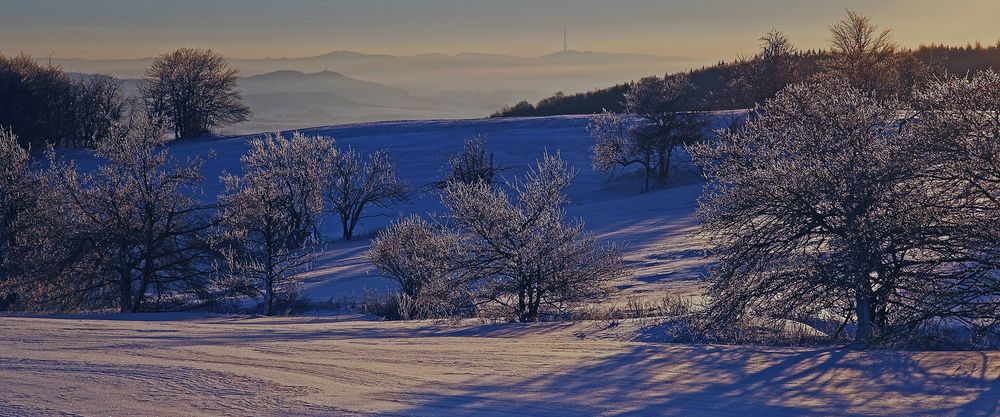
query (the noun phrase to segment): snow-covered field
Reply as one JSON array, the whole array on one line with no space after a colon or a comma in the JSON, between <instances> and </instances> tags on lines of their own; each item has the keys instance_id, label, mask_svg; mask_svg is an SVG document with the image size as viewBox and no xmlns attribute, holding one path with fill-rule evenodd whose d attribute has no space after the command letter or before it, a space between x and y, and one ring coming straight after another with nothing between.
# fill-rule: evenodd
<instances>
[{"instance_id":1,"label":"snow-covered field","mask_svg":"<svg viewBox=\"0 0 1000 417\"><path fill-rule=\"evenodd\" d=\"M325 223L324 236L326 249L303 285L304 294L318 302L359 296L365 288L383 290L391 288L390 282L380 278L363 258L370 236L392 221L410 214L425 214L442 210L437 195L426 186L441 179L441 170L448 157L461 151L465 140L477 135L485 135L488 149L493 152L496 162L508 168L502 174L509 179L517 178L546 151L557 152L579 171L568 191L570 197L569 216L583 218L589 230L601 237L627 246L628 259L637 272L628 282L621 283L621 298L637 296L657 298L665 294L695 294L697 280L705 265L695 232L693 215L701 189L691 166L678 157L673 184L658 191L642 194L640 177L617 174L614 178L592 171L590 163L590 147L593 141L585 130L589 119L580 115L542 118L386 122L302 129L301 133L333 137L340 146L351 146L366 154L381 148L387 149L397 163L399 173L416 191L408 202L394 205L385 210L374 208L368 210L356 233L357 238L349 243L340 241L339 221L330 215ZM239 172L239 157L248 149L246 136L209 140L183 141L171 145L171 154L182 160L191 157L207 158L203 172L206 178L205 199L213 199L223 190L218 178L224 171ZM86 152L69 153L84 168L92 168L97 162ZM716 116L717 126L729 124L730 115Z\"/></svg>"},{"instance_id":2,"label":"snow-covered field","mask_svg":"<svg viewBox=\"0 0 1000 417\"><path fill-rule=\"evenodd\" d=\"M695 415L728 416L927 415L1000 416L1000 354L975 352L866 352L827 348L776 348L663 344L631 321L609 327L607 322L484 324L476 322L375 322L356 316L266 318L188 314L0 318L0 416L67 415L388 415L688 416ZM504 175L516 177L546 149L559 152L580 171L570 190L569 215L582 217L594 234L624 244L635 275L620 283L620 298L696 295L698 279L706 266L693 215L702 186L681 165L673 185L642 195L637 177L609 177L591 171L585 117L557 117L534 119L398 122L306 129L304 133L329 135L366 153L384 146L396 158L401 175L417 188L437 180L443 162L474 134L485 134L497 161L511 168ZM356 242L337 242L336 222L327 222L325 252L304 284L305 294L316 301L358 296L365 288L384 290L392 287L363 261L370 234L402 215L440 210L435 194L424 192L365 221ZM247 148L245 137L175 143L170 148L176 157L208 156L206 199L214 198L222 188L216 179L223 170L238 171L238 159ZM70 154L86 167L96 163L85 153ZM726 116L717 117L719 126L729 122Z\"/></svg>"},{"instance_id":3,"label":"snow-covered field","mask_svg":"<svg viewBox=\"0 0 1000 417\"><path fill-rule=\"evenodd\" d=\"M96 318L4 318L0 322L0 416L88 415L210 416L219 415L274 416L299 415L476 416L994 416L1000 414L1000 355L995 353L939 352L934 353L661 344L629 341L641 335L627 323L609 330L600 322L483 325L359 321L348 318L252 318L226 317L191 319L176 315Z\"/></svg>"},{"instance_id":4,"label":"snow-covered field","mask_svg":"<svg viewBox=\"0 0 1000 417\"><path fill-rule=\"evenodd\" d=\"M486 135L488 150L494 152L497 163L508 168L503 174L508 179L517 178L546 151L559 152L579 173L568 190L570 198L569 216L582 218L590 231L607 240L627 245L628 260L637 272L630 280L621 284L622 291L619 297L661 297L665 294L695 294L697 279L705 264L701 257L701 243L695 235L694 212L701 189L692 168L680 158L673 185L660 191L642 194L640 178L636 176L610 176L594 172L590 166L590 147L593 141L586 131L587 117L566 116L544 118L411 122L392 122L303 130L308 134L333 136L341 145L350 145L368 153L380 147L387 148L397 161L400 174L416 189L441 179L441 169L448 157L460 151L465 140L475 135ZM333 242L305 286L307 294L314 299L329 299L358 293L362 288L386 288L390 284L378 278L362 257L369 242L364 238L351 243ZM413 213L423 214L442 210L435 192L422 191L408 203L395 206L366 222L359 234L369 235L392 220ZM331 221L326 238L338 239L337 222ZM728 116L719 116L718 125L728 123Z\"/></svg>"}]
</instances>

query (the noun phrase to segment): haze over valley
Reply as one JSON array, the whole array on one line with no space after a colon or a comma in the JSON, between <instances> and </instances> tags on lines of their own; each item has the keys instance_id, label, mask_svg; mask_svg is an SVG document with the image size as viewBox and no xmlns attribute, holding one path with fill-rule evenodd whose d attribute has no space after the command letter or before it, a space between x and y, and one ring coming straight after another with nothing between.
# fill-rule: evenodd
<instances>
[{"instance_id":1,"label":"haze over valley","mask_svg":"<svg viewBox=\"0 0 1000 417\"><path fill-rule=\"evenodd\" d=\"M230 64L241 71L240 87L253 114L248 122L228 127L224 133L234 134L293 129L301 127L400 119L448 119L485 117L508 105L522 100L535 101L558 92L580 92L654 74L672 73L711 63L686 57L624 53L586 52L568 49L541 56L531 57L476 53L447 54L435 53L401 56L336 51L312 57L247 59L229 58ZM102 60L62 58L54 57L50 62L69 72L83 74L107 74L123 79L125 91L135 91L136 79L141 77L153 58ZM35 57L39 62L48 63L48 57Z\"/></svg>"}]
</instances>

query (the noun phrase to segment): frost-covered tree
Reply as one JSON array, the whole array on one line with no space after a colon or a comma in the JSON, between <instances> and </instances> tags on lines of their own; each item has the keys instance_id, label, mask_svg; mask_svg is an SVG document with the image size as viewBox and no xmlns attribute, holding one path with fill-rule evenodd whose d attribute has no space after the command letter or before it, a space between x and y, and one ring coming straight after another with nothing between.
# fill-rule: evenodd
<instances>
[{"instance_id":1,"label":"frost-covered tree","mask_svg":"<svg viewBox=\"0 0 1000 417\"><path fill-rule=\"evenodd\" d=\"M29 162L30 156L27 149L20 146L15 135L10 130L0 129L0 262L8 259L9 249L14 246L17 218L30 207L31 194Z\"/></svg>"},{"instance_id":2,"label":"frost-covered tree","mask_svg":"<svg viewBox=\"0 0 1000 417\"><path fill-rule=\"evenodd\" d=\"M122 312L134 312L188 303L210 297L210 267L215 255L207 246L211 206L202 203L195 197L202 187L201 160L175 161L163 145L162 131L140 115L133 115L123 124L116 126L109 137L102 140L95 154L104 160L95 171L80 173L74 165L61 163L52 156L44 182L51 190L42 209L46 221L35 229L29 244L32 255L43 260L37 267L34 278L42 289L34 292L37 303L50 308L69 309L117 308Z\"/></svg>"},{"instance_id":3,"label":"frost-covered tree","mask_svg":"<svg viewBox=\"0 0 1000 417\"><path fill-rule=\"evenodd\" d=\"M523 322L536 321L543 307L561 308L571 303L599 297L608 293L612 281L627 274L619 248L602 244L593 236L584 232L582 221L567 221L563 207L566 202L564 191L575 174L557 154L546 154L528 174L523 182L510 184L514 196L497 187L482 183L469 184L455 183L445 189L442 200L449 211L448 219L463 238L463 247L467 257L463 262L475 278L470 284L479 300L495 303L507 309L516 320Z\"/></svg>"},{"instance_id":4,"label":"frost-covered tree","mask_svg":"<svg viewBox=\"0 0 1000 417\"><path fill-rule=\"evenodd\" d=\"M238 70L229 66L224 56L211 50L203 49L181 48L155 57L140 83L140 92L151 114L168 122L176 138L200 136L211 132L213 128L246 121L250 115L250 109L243 103L238 87Z\"/></svg>"},{"instance_id":5,"label":"frost-covered tree","mask_svg":"<svg viewBox=\"0 0 1000 417\"><path fill-rule=\"evenodd\" d=\"M354 148L349 148L345 151L341 150L334 159L330 171L330 177L327 195L333 213L337 214L341 220L343 240L350 240L358 223L364 216L364 209L369 206L386 207L393 202L405 201L409 192L409 186L398 177L394 163L388 153L384 150L377 151L365 160Z\"/></svg>"},{"instance_id":6,"label":"frost-covered tree","mask_svg":"<svg viewBox=\"0 0 1000 417\"><path fill-rule=\"evenodd\" d=\"M935 166L944 170L938 174L962 179L971 185L985 199L1000 208L1000 75L991 69L966 77L949 77L930 84L921 90L916 96L915 104L920 111L918 127L924 129L931 142L926 145L933 151L942 155L946 163Z\"/></svg>"},{"instance_id":7,"label":"frost-covered tree","mask_svg":"<svg viewBox=\"0 0 1000 417\"><path fill-rule=\"evenodd\" d=\"M219 199L222 209L221 216L221 232L217 238L226 261L227 285L245 295L264 298L266 315L274 314L275 297L294 290L299 275L315 257L315 246L318 241L318 224L324 208L323 191L327 185L329 167L336 154L333 141L327 138L306 136L295 133L290 139L274 134L252 140L249 151L241 157L243 172L241 176L227 174L221 177L226 189Z\"/></svg>"},{"instance_id":8,"label":"frost-covered tree","mask_svg":"<svg viewBox=\"0 0 1000 417\"><path fill-rule=\"evenodd\" d=\"M955 220L959 233L951 237L951 243L971 254L965 266L973 271L984 270L982 274L973 274L941 296L945 300L937 302L944 308L952 308L969 327L981 329L1000 326L1000 234L1000 75L989 69L970 76L945 78L930 83L916 92L914 99L918 112L913 129L920 131L921 145L935 154L935 158L926 158L921 161L927 168L927 177L940 189L956 190L960 197L951 201L951 207L961 210L962 215ZM962 301L957 307L955 299Z\"/></svg>"},{"instance_id":9,"label":"frost-covered tree","mask_svg":"<svg viewBox=\"0 0 1000 417\"><path fill-rule=\"evenodd\" d=\"M410 306L410 311L403 312L404 318L423 316L430 316L465 306L457 305L465 286L465 272L461 262L464 252L459 235L450 229L430 223L417 216L411 216L397 222L380 232L373 241L367 254L368 260L378 269L381 274L397 283L401 292L414 301Z\"/></svg>"},{"instance_id":10,"label":"frost-covered tree","mask_svg":"<svg viewBox=\"0 0 1000 417\"><path fill-rule=\"evenodd\" d=\"M431 309L468 309L485 304L498 306L508 312L511 318L524 322L537 320L544 308L562 309L573 303L601 297L612 291L611 281L629 274L618 247L602 244L583 230L583 222L566 220L563 208L566 198L563 191L575 174L558 155L546 154L528 174L525 181L507 185L511 193L499 186L482 182L452 182L443 191L442 202L449 210L442 223L432 224L418 218L404 219L380 233L373 243L368 258L383 274L398 282L405 293L418 299L417 306Z\"/></svg>"},{"instance_id":11,"label":"frost-covered tree","mask_svg":"<svg viewBox=\"0 0 1000 417\"><path fill-rule=\"evenodd\" d=\"M481 134L465 141L463 151L450 157L444 168L444 179L437 185L443 188L453 182L471 183L482 182L491 184L495 182L499 173L503 170L503 167L495 163L493 153L486 150L486 138Z\"/></svg>"},{"instance_id":12,"label":"frost-covered tree","mask_svg":"<svg viewBox=\"0 0 1000 417\"><path fill-rule=\"evenodd\" d=\"M97 146L101 140L112 135L116 124L122 121L130 113L133 100L125 98L121 88L122 82L110 76L104 75L92 75L76 84L77 96L75 103L74 112L76 116L75 129L70 146L92 148Z\"/></svg>"},{"instance_id":13,"label":"frost-covered tree","mask_svg":"<svg viewBox=\"0 0 1000 417\"><path fill-rule=\"evenodd\" d=\"M602 173L614 173L615 169L619 167L625 168L634 164L640 164L648 173L653 163L653 150L649 147L642 146L631 133L632 123L627 115L606 111L592 117L587 129L594 142L591 148L592 160L592 168L596 171Z\"/></svg>"},{"instance_id":14,"label":"frost-covered tree","mask_svg":"<svg viewBox=\"0 0 1000 417\"><path fill-rule=\"evenodd\" d=\"M696 88L686 76L676 75L665 78L647 77L632 84L625 96L625 103L626 112L638 116L640 120L630 129L636 145L646 162L644 191L648 191L650 175L655 175L659 181L664 182L668 180L671 159L675 150L680 146L698 141L703 138L707 120L702 114L693 111L696 104Z\"/></svg>"},{"instance_id":15,"label":"frost-covered tree","mask_svg":"<svg viewBox=\"0 0 1000 417\"><path fill-rule=\"evenodd\" d=\"M27 227L25 219L35 208L36 198L35 193L39 192L30 169L28 150L20 146L16 136L10 130L0 129L0 311L5 310L15 301L16 292L12 285L13 276L17 274L18 267L15 254L23 237L22 228Z\"/></svg>"},{"instance_id":16,"label":"frost-covered tree","mask_svg":"<svg viewBox=\"0 0 1000 417\"><path fill-rule=\"evenodd\" d=\"M718 142L691 147L690 151L710 182L698 208L718 262L707 281L715 321L724 324L750 317L788 318L830 316L857 323L855 339L864 342L912 330L934 320L954 320L967 323L979 318L980 307L996 304L985 290L982 271L967 264L974 254L959 241L968 227L982 227L969 223L971 212L959 201L965 201L961 190L942 187L927 176L932 159L919 130L900 118L900 104L875 98L841 82L792 85L765 104L742 129L724 132Z\"/></svg>"}]
</instances>

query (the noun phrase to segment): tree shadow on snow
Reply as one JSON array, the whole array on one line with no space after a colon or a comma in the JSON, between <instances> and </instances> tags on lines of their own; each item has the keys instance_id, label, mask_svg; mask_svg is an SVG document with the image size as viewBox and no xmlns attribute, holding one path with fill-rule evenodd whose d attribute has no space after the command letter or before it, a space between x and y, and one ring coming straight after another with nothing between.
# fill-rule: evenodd
<instances>
[{"instance_id":1,"label":"tree shadow on snow","mask_svg":"<svg viewBox=\"0 0 1000 417\"><path fill-rule=\"evenodd\" d=\"M461 394L422 398L416 395L409 399L420 404L398 414L410 416L437 415L548 415L552 416L601 415L630 416L780 416L949 415L965 417L991 416L1000 414L1000 381L988 379L985 373L972 372L965 374L946 365L935 368L955 373L948 375L929 371L922 364L924 354L908 352L859 352L832 349L792 350L698 346L638 345L621 354L582 365L572 371L529 379L510 385L482 385L460 388ZM988 369L988 357L983 355L979 370Z\"/></svg>"}]
</instances>

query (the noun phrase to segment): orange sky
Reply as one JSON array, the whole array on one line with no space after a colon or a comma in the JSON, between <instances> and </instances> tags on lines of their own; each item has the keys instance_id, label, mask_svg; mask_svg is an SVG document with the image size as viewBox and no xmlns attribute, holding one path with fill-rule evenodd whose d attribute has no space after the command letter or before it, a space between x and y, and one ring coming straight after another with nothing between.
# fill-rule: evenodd
<instances>
[{"instance_id":1,"label":"orange sky","mask_svg":"<svg viewBox=\"0 0 1000 417\"><path fill-rule=\"evenodd\" d=\"M864 0L839 1L769 0L714 0L686 1L624 0L613 1L561 0L248 0L31 0L0 0L0 52L11 54L22 51L41 56L100 58L131 58L148 56L180 46L211 47L233 57L308 56L335 50L396 54L483 52L523 55L540 55L561 49L563 25L569 28L571 49L677 55L703 59L724 59L756 50L756 37L772 28L783 29L800 48L819 48L825 45L827 26L842 17L845 7L860 10L880 25L893 28L897 41L907 47L929 42L953 44L980 41L991 44L1000 39L1000 1Z\"/></svg>"}]
</instances>

